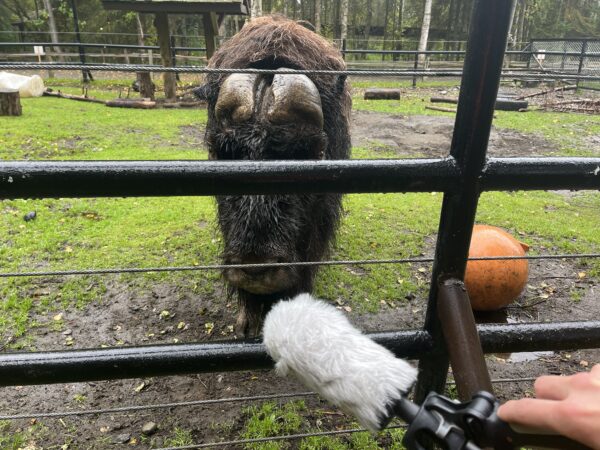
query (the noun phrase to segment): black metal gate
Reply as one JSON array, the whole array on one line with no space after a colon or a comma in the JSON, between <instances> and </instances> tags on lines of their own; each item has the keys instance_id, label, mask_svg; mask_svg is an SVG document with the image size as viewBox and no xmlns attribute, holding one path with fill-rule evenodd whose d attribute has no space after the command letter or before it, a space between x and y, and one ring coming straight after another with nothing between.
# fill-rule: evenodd
<instances>
[{"instance_id":1,"label":"black metal gate","mask_svg":"<svg viewBox=\"0 0 600 450\"><path fill-rule=\"evenodd\" d=\"M444 192L425 329L378 334L371 336L403 357L420 359L420 377L417 394L418 400L431 390L441 390L445 383L448 365L451 359L460 395L467 398L474 390L491 388L482 352L503 352L600 347L600 321L509 325L485 325L477 327L461 282L464 275L470 239L480 192L494 190L600 189L600 158L487 158L486 153L500 77L511 7L511 0L477 0L474 7L454 132L449 156L442 159L369 161L271 162L38 162L9 161L0 163L0 199L59 197L139 196L294 193L309 192ZM260 341L149 346L53 352L0 354L0 385L39 384L263 368L272 365ZM462 349L458 353L447 349Z\"/></svg>"}]
</instances>

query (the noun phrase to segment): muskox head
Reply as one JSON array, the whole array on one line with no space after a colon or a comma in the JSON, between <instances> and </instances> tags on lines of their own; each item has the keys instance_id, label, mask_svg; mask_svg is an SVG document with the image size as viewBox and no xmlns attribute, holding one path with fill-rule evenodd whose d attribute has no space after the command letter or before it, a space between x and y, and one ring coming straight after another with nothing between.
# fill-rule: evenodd
<instances>
[{"instance_id":1,"label":"muskox head","mask_svg":"<svg viewBox=\"0 0 600 450\"><path fill-rule=\"evenodd\" d=\"M208 120L206 138L210 158L217 160L300 160L345 159L349 157L350 141L348 126L351 103L345 77L336 75L246 74L209 74L204 92L208 102ZM321 259L330 245L340 216L341 196L336 194L309 194L301 195L217 196L219 225L224 237L223 260L228 264L312 261ZM295 22L279 17L262 17L247 23L238 34L221 46L208 65L214 68L306 69L343 70L345 65L339 52L323 38ZM271 268L227 269L223 273L231 292L238 296L240 308L236 329L240 335L254 335L258 333L262 318L274 301L312 290L316 267L279 267Z\"/></svg>"}]
</instances>

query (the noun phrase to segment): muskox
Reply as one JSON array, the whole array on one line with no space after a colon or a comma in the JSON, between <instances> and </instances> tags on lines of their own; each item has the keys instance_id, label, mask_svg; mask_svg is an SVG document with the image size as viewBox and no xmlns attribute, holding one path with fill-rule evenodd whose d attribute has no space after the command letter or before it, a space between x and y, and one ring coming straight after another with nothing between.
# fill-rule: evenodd
<instances>
[{"instance_id":1,"label":"muskox","mask_svg":"<svg viewBox=\"0 0 600 450\"><path fill-rule=\"evenodd\" d=\"M303 160L348 159L350 151L349 120L351 101L345 75L257 74L226 74L210 73L202 92L208 103L208 122L205 136L210 158L214 160ZM223 260L225 264L283 263L321 260L330 248L341 213L341 194L303 194L299 195L271 195L217 196L218 222L223 235ZM223 44L210 60L209 68L241 68L317 70L342 70L346 67L339 51L323 38L296 22L280 17L261 17L248 22L237 35ZM316 266L280 266L273 268L225 269L223 274L231 295L237 296L239 307L236 329L237 335L252 336L259 334L263 316L277 300L312 291Z\"/></svg>"}]
</instances>

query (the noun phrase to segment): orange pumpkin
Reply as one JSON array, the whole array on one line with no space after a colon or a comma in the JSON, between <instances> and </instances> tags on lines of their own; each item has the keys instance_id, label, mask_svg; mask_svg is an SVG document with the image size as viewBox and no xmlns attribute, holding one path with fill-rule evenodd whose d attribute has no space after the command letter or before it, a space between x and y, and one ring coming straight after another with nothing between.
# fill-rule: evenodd
<instances>
[{"instance_id":1,"label":"orange pumpkin","mask_svg":"<svg viewBox=\"0 0 600 450\"><path fill-rule=\"evenodd\" d=\"M484 261L468 261L465 276L465 284L473 309L482 311L497 310L513 302L520 294L526 285L528 277L528 260L486 260ZM524 256L529 247L525 244L520 242L501 228L484 225L475 225L473 230L468 257L515 256Z\"/></svg>"}]
</instances>

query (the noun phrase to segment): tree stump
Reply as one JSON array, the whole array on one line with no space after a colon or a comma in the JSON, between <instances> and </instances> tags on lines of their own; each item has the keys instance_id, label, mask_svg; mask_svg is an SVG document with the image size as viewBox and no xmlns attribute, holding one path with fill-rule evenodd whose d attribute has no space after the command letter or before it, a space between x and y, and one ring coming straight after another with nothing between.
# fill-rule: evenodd
<instances>
[{"instance_id":1,"label":"tree stump","mask_svg":"<svg viewBox=\"0 0 600 450\"><path fill-rule=\"evenodd\" d=\"M149 72L137 72L137 80L140 94L142 98L148 98L155 101L155 84L153 83Z\"/></svg>"},{"instance_id":2,"label":"tree stump","mask_svg":"<svg viewBox=\"0 0 600 450\"><path fill-rule=\"evenodd\" d=\"M21 107L19 91L10 89L0 89L0 116L22 116L22 107Z\"/></svg>"}]
</instances>

